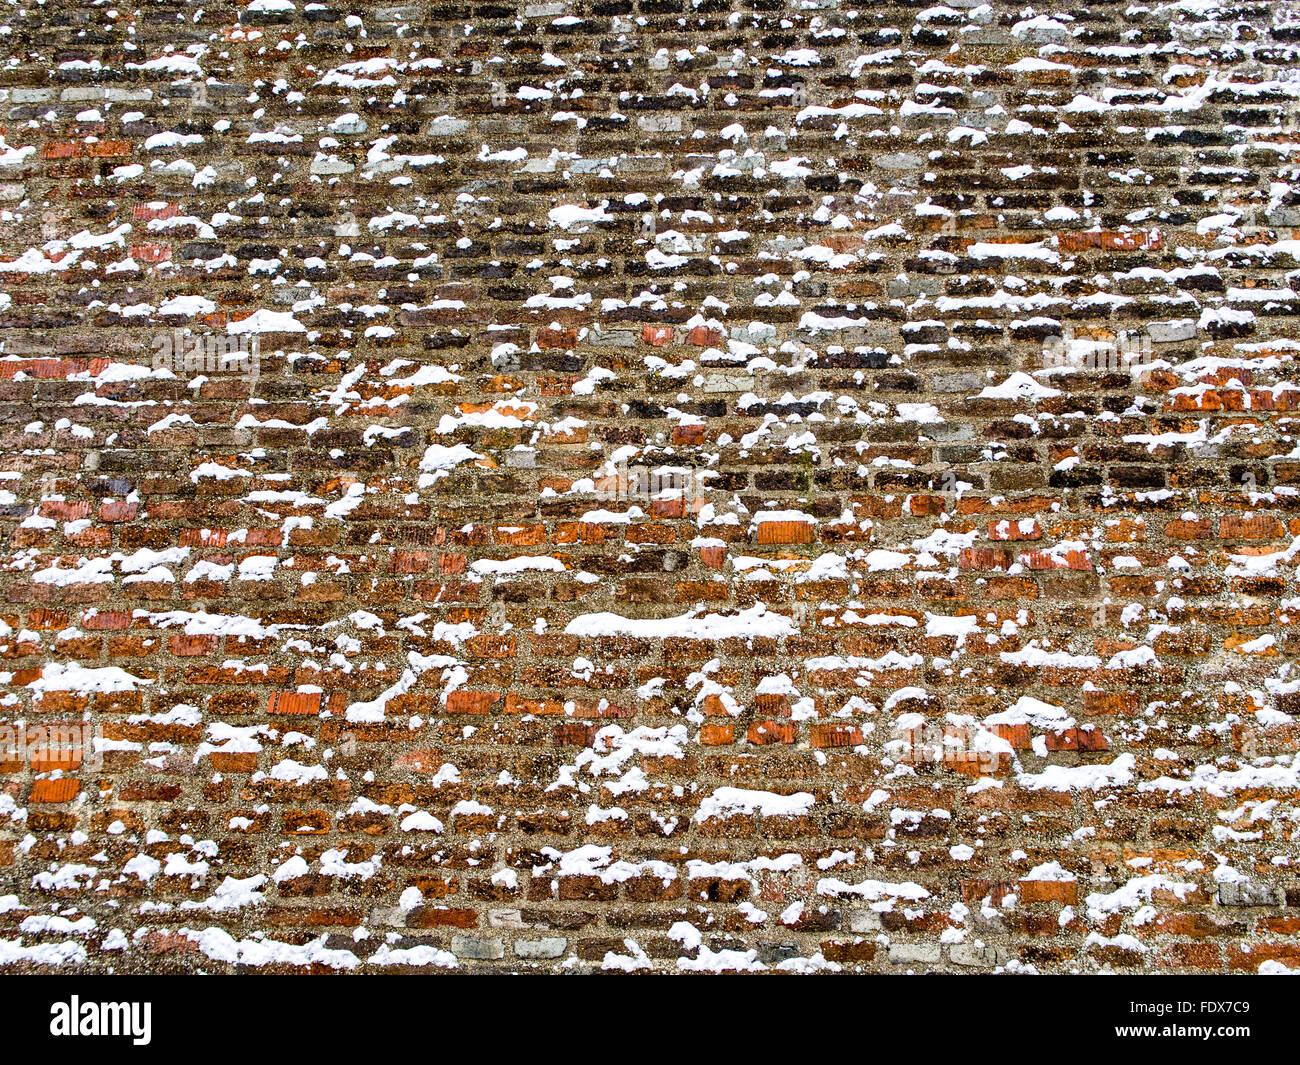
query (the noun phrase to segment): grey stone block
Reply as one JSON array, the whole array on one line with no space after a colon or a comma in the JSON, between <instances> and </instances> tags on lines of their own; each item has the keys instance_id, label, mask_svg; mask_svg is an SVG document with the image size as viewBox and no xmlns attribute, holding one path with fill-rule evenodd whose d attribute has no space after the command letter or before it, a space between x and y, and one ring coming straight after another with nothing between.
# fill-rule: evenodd
<instances>
[{"instance_id":1,"label":"grey stone block","mask_svg":"<svg viewBox=\"0 0 1300 1065\"><path fill-rule=\"evenodd\" d=\"M710 394L725 393L741 393L753 390L755 383L754 378L747 375L739 374L732 375L719 373L706 375L703 391Z\"/></svg>"},{"instance_id":2,"label":"grey stone block","mask_svg":"<svg viewBox=\"0 0 1300 1065\"><path fill-rule=\"evenodd\" d=\"M427 135L443 137L448 136L458 136L468 132L470 125L469 120L453 118L449 116L440 116L429 123L426 130Z\"/></svg>"},{"instance_id":3,"label":"grey stone block","mask_svg":"<svg viewBox=\"0 0 1300 1065\"><path fill-rule=\"evenodd\" d=\"M990 967L1005 961L1005 952L996 947L989 945L978 946L973 944L962 943L953 945L950 949L949 956L953 964L966 967Z\"/></svg>"},{"instance_id":4,"label":"grey stone block","mask_svg":"<svg viewBox=\"0 0 1300 1065\"><path fill-rule=\"evenodd\" d=\"M1152 322L1147 325L1147 333L1153 343L1174 343L1183 342L1194 339L1196 334L1196 324L1194 320L1189 318L1162 322Z\"/></svg>"},{"instance_id":5,"label":"grey stone block","mask_svg":"<svg viewBox=\"0 0 1300 1065\"><path fill-rule=\"evenodd\" d=\"M497 908L489 910L487 915L489 926L495 928L522 928L526 926L522 919L520 910L512 908Z\"/></svg>"},{"instance_id":6,"label":"grey stone block","mask_svg":"<svg viewBox=\"0 0 1300 1065\"><path fill-rule=\"evenodd\" d=\"M875 158L872 163L878 168L895 171L910 171L918 169L922 166L923 161L920 156L912 153L898 152L894 153L886 153Z\"/></svg>"},{"instance_id":7,"label":"grey stone block","mask_svg":"<svg viewBox=\"0 0 1300 1065\"><path fill-rule=\"evenodd\" d=\"M561 957L567 948L567 939L563 937L547 937L534 940L521 940L514 943L514 954L521 959L553 959Z\"/></svg>"},{"instance_id":8,"label":"grey stone block","mask_svg":"<svg viewBox=\"0 0 1300 1065\"><path fill-rule=\"evenodd\" d=\"M505 948L503 939L496 937L478 937L457 935L452 937L451 945L452 951L457 957L473 960L498 960L504 957Z\"/></svg>"},{"instance_id":9,"label":"grey stone block","mask_svg":"<svg viewBox=\"0 0 1300 1065\"><path fill-rule=\"evenodd\" d=\"M1267 212L1266 217L1268 224L1287 227L1293 227L1300 226L1300 208L1292 207L1281 207Z\"/></svg>"},{"instance_id":10,"label":"grey stone block","mask_svg":"<svg viewBox=\"0 0 1300 1065\"><path fill-rule=\"evenodd\" d=\"M630 330L606 330L598 331L594 330L587 336L587 343L593 346L603 347L634 348L637 342L637 334Z\"/></svg>"},{"instance_id":11,"label":"grey stone block","mask_svg":"<svg viewBox=\"0 0 1300 1065\"><path fill-rule=\"evenodd\" d=\"M680 132L682 128L682 120L679 115L665 114L645 115L638 117L637 124L640 129L647 132Z\"/></svg>"},{"instance_id":12,"label":"grey stone block","mask_svg":"<svg viewBox=\"0 0 1300 1065\"><path fill-rule=\"evenodd\" d=\"M783 942L781 943L769 943L759 944L757 948L758 960L766 965L775 965L792 958L801 956L797 945L792 942Z\"/></svg>"},{"instance_id":13,"label":"grey stone block","mask_svg":"<svg viewBox=\"0 0 1300 1065\"><path fill-rule=\"evenodd\" d=\"M941 958L941 950L939 944L921 944L899 944L891 945L889 949L889 959L891 963L902 965L927 965L938 964Z\"/></svg>"},{"instance_id":14,"label":"grey stone block","mask_svg":"<svg viewBox=\"0 0 1300 1065\"><path fill-rule=\"evenodd\" d=\"M930 382L932 391L948 393L978 391L984 387L985 382L981 374L955 372L957 373L939 373L932 375Z\"/></svg>"},{"instance_id":15,"label":"grey stone block","mask_svg":"<svg viewBox=\"0 0 1300 1065\"><path fill-rule=\"evenodd\" d=\"M1218 897L1220 905L1231 907L1272 907L1281 905L1280 893L1273 887L1253 879L1219 884Z\"/></svg>"},{"instance_id":16,"label":"grey stone block","mask_svg":"<svg viewBox=\"0 0 1300 1065\"><path fill-rule=\"evenodd\" d=\"M882 923L879 914L871 910L851 911L847 916L847 926L851 932L862 934L877 932L882 929Z\"/></svg>"}]
</instances>

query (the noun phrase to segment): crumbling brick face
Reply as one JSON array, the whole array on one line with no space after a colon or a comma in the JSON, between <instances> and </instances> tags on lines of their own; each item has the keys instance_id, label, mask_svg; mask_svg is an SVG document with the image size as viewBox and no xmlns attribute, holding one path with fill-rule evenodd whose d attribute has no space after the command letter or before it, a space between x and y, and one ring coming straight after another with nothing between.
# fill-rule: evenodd
<instances>
[{"instance_id":1,"label":"crumbling brick face","mask_svg":"<svg viewBox=\"0 0 1300 1065\"><path fill-rule=\"evenodd\" d=\"M267 0L112 8L58 1L8 10L0 91L1 480L0 971L648 970L1257 972L1300 967L1300 678L1296 677L1298 276L1297 24L1282 5L919 5L660 0L369 7Z\"/></svg>"}]
</instances>

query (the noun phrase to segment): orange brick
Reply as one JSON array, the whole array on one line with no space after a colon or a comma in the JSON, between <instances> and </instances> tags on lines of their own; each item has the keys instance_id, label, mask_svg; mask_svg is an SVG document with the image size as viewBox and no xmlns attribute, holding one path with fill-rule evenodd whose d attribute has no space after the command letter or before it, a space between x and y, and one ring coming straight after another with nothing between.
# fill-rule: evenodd
<instances>
[{"instance_id":1,"label":"orange brick","mask_svg":"<svg viewBox=\"0 0 1300 1065\"><path fill-rule=\"evenodd\" d=\"M791 722L783 721L768 720L753 723L748 727L746 737L748 743L758 745L781 744L790 744L795 742L796 732L795 727Z\"/></svg>"},{"instance_id":2,"label":"orange brick","mask_svg":"<svg viewBox=\"0 0 1300 1065\"><path fill-rule=\"evenodd\" d=\"M35 781L32 786L30 802L34 804L55 804L68 802L75 798L81 788L78 779L65 777L58 779L43 779Z\"/></svg>"},{"instance_id":3,"label":"orange brick","mask_svg":"<svg viewBox=\"0 0 1300 1065\"><path fill-rule=\"evenodd\" d=\"M814 538L814 524L810 521L779 520L762 522L758 525L757 536L757 544L802 544L811 543Z\"/></svg>"},{"instance_id":4,"label":"orange brick","mask_svg":"<svg viewBox=\"0 0 1300 1065\"><path fill-rule=\"evenodd\" d=\"M846 724L816 723L810 727L810 745L816 748L841 747L860 745L863 739L861 731L857 726Z\"/></svg>"},{"instance_id":5,"label":"orange brick","mask_svg":"<svg viewBox=\"0 0 1300 1065\"><path fill-rule=\"evenodd\" d=\"M447 713L480 715L489 713L492 705L501 698L500 693L481 691L469 691L461 689L454 691L448 696L447 705Z\"/></svg>"},{"instance_id":6,"label":"orange brick","mask_svg":"<svg viewBox=\"0 0 1300 1065\"><path fill-rule=\"evenodd\" d=\"M319 714L322 697L321 693L307 693L283 691L270 694L268 705L268 713L275 715L291 715L314 716Z\"/></svg>"}]
</instances>

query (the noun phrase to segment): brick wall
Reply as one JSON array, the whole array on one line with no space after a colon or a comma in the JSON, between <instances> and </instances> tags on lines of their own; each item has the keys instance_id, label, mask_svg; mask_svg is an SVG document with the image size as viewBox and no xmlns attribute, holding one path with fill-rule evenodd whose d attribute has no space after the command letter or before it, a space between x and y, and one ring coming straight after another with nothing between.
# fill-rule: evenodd
<instances>
[{"instance_id":1,"label":"brick wall","mask_svg":"<svg viewBox=\"0 0 1300 1065\"><path fill-rule=\"evenodd\" d=\"M0 82L0 409L3 413L0 597L0 968L136 971L323 970L1265 971L1300 966L1298 592L1297 259L1296 22L1282 5L954 5L615 0L355 7L278 0L108 8L60 1L9 10Z\"/></svg>"}]
</instances>

